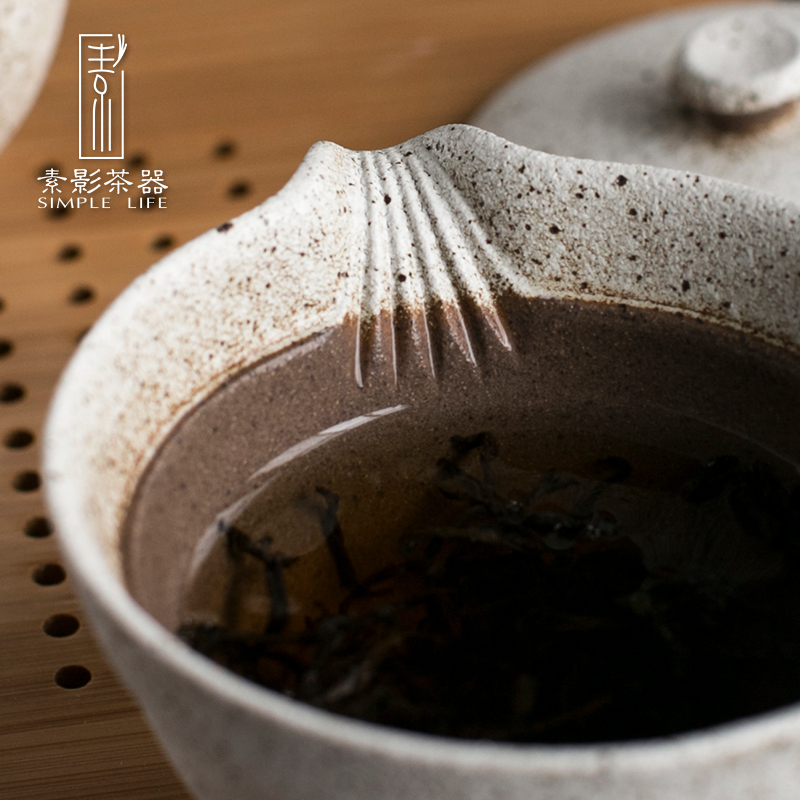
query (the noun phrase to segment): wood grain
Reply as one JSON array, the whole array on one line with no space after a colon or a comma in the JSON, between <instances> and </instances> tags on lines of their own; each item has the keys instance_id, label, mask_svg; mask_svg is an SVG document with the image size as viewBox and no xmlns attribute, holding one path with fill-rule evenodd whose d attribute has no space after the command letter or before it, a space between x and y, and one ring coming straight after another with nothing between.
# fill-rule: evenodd
<instances>
[{"instance_id":1,"label":"wood grain","mask_svg":"<svg viewBox=\"0 0 800 800\"><path fill-rule=\"evenodd\" d=\"M14 430L30 431L36 439L20 450L0 445L0 797L11 800L180 799L188 797L146 726L132 699L113 677L84 622L68 578L58 585L40 586L31 577L39 567L60 560L53 538L25 536L25 526L44 513L39 491L20 492L12 487L22 471L37 470L41 424L56 380L81 335L116 295L163 253L263 200L283 186L313 141L328 139L358 150L392 145L441 124L464 120L491 89L540 56L590 32L633 17L684 4L670 0L409 0L389 5L372 0L232 0L214 3L200 0L72 0L60 49L34 110L0 160L0 339L12 347L0 360L0 400L8 383L24 387L22 399L0 403L0 443ZM169 188L167 210L131 211L118 202L109 210L80 209L59 218L37 208L42 168L56 164L67 174L82 164L77 159L77 36L97 32L125 33L128 41L126 60L126 155L140 154L146 167L163 169ZM69 664L87 667L93 678L84 688L63 689L54 682L56 671ZM75 635L59 638L47 635L42 627L53 614L72 614L83 623ZM233 142L233 153L223 158L214 153L220 142ZM92 290L87 302L71 302L76 287ZM63 259L64 247L76 248L77 257ZM244 189L237 197L228 190L237 183Z\"/></svg>"}]
</instances>

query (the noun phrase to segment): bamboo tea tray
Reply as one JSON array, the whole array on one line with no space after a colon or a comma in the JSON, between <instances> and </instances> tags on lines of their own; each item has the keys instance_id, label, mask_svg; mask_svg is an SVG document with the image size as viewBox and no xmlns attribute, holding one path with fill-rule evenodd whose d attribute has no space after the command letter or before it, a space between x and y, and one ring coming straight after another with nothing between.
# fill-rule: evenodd
<instances>
[{"instance_id":1,"label":"bamboo tea tray","mask_svg":"<svg viewBox=\"0 0 800 800\"><path fill-rule=\"evenodd\" d=\"M538 3L527 0L420 0L385 5L373 0L232 0L224 3L195 0L71 0L63 36L49 77L32 113L0 158L0 795L11 800L182 800L189 797L162 754L131 697L111 673L93 640L50 532L39 488L40 434L49 399L59 375L84 332L122 289L167 251L263 201L286 182L312 143L325 138L356 150L390 146L441 124L465 120L492 90L524 66L565 43L622 20L687 3L670 0L566 0ZM164 170L166 208L134 209L114 195L111 209L85 207L59 214L39 208L44 170L53 167L69 178L79 166L108 169L107 162L79 162L77 144L77 42L79 33L126 34L126 168L136 179L144 168Z\"/></svg>"}]
</instances>

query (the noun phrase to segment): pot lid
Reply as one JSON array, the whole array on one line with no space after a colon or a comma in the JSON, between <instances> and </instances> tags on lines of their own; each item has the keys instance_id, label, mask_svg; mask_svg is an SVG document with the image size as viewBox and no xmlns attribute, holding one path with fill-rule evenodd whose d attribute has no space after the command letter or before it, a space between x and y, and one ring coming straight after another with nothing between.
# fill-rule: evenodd
<instances>
[{"instance_id":1,"label":"pot lid","mask_svg":"<svg viewBox=\"0 0 800 800\"><path fill-rule=\"evenodd\" d=\"M568 47L523 72L498 91L474 116L471 123L525 146L554 154L628 163L646 164L701 173L743 183L800 203L800 9L783 2L708 6L658 15L607 31Z\"/></svg>"}]
</instances>

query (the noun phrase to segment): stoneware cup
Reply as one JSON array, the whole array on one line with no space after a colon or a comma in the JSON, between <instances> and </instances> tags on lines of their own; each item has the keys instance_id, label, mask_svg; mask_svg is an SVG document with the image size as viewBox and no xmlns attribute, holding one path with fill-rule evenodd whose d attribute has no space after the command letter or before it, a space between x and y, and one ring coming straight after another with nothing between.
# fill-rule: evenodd
<instances>
[{"instance_id":1,"label":"stoneware cup","mask_svg":"<svg viewBox=\"0 0 800 800\"><path fill-rule=\"evenodd\" d=\"M42 86L59 41L67 6L67 0L4 0L0 5L0 150L4 147L28 114Z\"/></svg>"},{"instance_id":2,"label":"stoneware cup","mask_svg":"<svg viewBox=\"0 0 800 800\"><path fill-rule=\"evenodd\" d=\"M515 745L451 740L388 729L329 714L249 683L188 648L175 634L176 594L202 527L176 537L168 530L153 532L150 562L124 543L125 520L139 480L175 426L246 368L294 358L298 346L335 347L335 359L300 387L286 387L257 414L260 423L232 435L245 443L242 455L196 471L198 491L185 505L204 509L206 526L231 497L229 485L313 433L374 410L370 391L406 404L431 400L449 379L482 402L503 397L504 370L511 376L515 355L538 344L521 338L499 300L511 297L518 306L566 299L642 313L656 309L742 336L761 338L795 351L800 347L800 209L750 189L710 178L645 167L576 160L528 150L475 128L453 124L380 152L352 152L327 142L313 147L288 185L267 202L178 249L133 283L88 333L58 385L46 427L44 465L47 501L70 574L110 660L139 701L155 733L192 792L203 800L488 800L795 800L800 784L800 709L796 706L700 732L647 742L576 746Z\"/></svg>"}]
</instances>

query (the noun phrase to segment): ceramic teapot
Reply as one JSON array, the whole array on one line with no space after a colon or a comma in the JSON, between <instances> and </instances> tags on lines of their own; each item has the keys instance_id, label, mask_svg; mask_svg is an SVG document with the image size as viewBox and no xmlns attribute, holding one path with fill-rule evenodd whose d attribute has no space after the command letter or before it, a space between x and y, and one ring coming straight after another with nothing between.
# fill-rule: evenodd
<instances>
[{"instance_id":1,"label":"ceramic teapot","mask_svg":"<svg viewBox=\"0 0 800 800\"><path fill-rule=\"evenodd\" d=\"M706 174L746 184L797 202L800 197L800 120L796 110L800 91L800 12L791 2L702 6L659 14L614 28L570 45L531 66L493 94L471 119L471 123L529 147L561 155L652 165Z\"/></svg>"}]
</instances>

